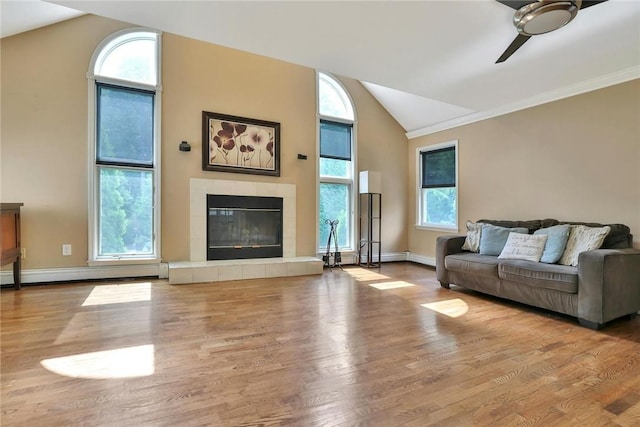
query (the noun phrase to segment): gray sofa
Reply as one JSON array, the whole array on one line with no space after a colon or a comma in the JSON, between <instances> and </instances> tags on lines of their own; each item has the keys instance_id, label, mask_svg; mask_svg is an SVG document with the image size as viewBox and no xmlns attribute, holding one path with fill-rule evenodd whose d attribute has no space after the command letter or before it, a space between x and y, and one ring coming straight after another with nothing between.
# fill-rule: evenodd
<instances>
[{"instance_id":1,"label":"gray sofa","mask_svg":"<svg viewBox=\"0 0 640 427\"><path fill-rule=\"evenodd\" d=\"M632 248L632 237L629 227L619 224L608 224L611 228L600 249L580 253L577 267L520 260L506 259L461 250L466 236L439 236L436 243L436 274L441 286L448 289L453 284L488 294L576 317L582 326L598 330L608 321L627 315L635 315L640 309L640 250ZM564 223L598 227L602 224L571 222L545 219L526 221L481 220L477 221L508 228L525 227L532 233L538 229Z\"/></svg>"}]
</instances>

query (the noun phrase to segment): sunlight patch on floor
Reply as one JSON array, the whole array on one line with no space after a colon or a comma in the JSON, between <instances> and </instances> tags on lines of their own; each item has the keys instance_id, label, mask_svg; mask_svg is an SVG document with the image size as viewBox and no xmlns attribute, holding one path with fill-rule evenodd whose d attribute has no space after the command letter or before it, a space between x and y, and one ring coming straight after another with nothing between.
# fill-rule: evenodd
<instances>
[{"instance_id":1,"label":"sunlight patch on floor","mask_svg":"<svg viewBox=\"0 0 640 427\"><path fill-rule=\"evenodd\" d=\"M80 354L42 360L41 365L48 370L56 374L73 378L98 379L130 378L154 375L154 345L146 345Z\"/></svg>"},{"instance_id":2,"label":"sunlight patch on floor","mask_svg":"<svg viewBox=\"0 0 640 427\"><path fill-rule=\"evenodd\" d=\"M456 318L461 316L468 312L469 308L466 302L460 299L456 298L457 299L452 299L434 302L434 303L421 304L421 306L434 311L438 313L443 314L449 317Z\"/></svg>"},{"instance_id":3,"label":"sunlight patch on floor","mask_svg":"<svg viewBox=\"0 0 640 427\"><path fill-rule=\"evenodd\" d=\"M96 286L82 304L82 306L90 306L106 304L112 304L133 302L146 301L151 301L151 282L144 282L142 283L135 283L111 285L106 285Z\"/></svg>"},{"instance_id":4,"label":"sunlight patch on floor","mask_svg":"<svg viewBox=\"0 0 640 427\"><path fill-rule=\"evenodd\" d=\"M370 284L369 286L373 287L380 290L386 290L400 288L411 287L416 285L409 283L405 281L393 281L391 282L386 282Z\"/></svg>"},{"instance_id":5,"label":"sunlight patch on floor","mask_svg":"<svg viewBox=\"0 0 640 427\"><path fill-rule=\"evenodd\" d=\"M359 281L369 281L389 279L390 277L367 269L361 268L349 268L344 271L355 279Z\"/></svg>"},{"instance_id":6,"label":"sunlight patch on floor","mask_svg":"<svg viewBox=\"0 0 640 427\"><path fill-rule=\"evenodd\" d=\"M55 340L53 345L57 345L80 342L98 336L104 339L112 339L124 337L139 336L151 337L153 314L151 304L138 305L128 304L122 304L117 306L118 312L123 315L116 318L111 317L108 313L112 313L116 311L109 311L112 306L97 306L99 309L89 309L75 313Z\"/></svg>"}]
</instances>

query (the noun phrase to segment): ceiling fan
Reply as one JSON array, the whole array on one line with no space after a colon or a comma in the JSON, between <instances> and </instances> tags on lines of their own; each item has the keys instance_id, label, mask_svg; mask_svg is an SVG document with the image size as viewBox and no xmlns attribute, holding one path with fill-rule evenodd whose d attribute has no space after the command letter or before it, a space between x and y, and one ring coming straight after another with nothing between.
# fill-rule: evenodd
<instances>
[{"instance_id":1,"label":"ceiling fan","mask_svg":"<svg viewBox=\"0 0 640 427\"><path fill-rule=\"evenodd\" d=\"M606 0L536 0L532 1L508 0L495 0L516 10L513 18L513 22L519 34L513 41L496 62L497 63L503 62L507 59L528 40L531 36L550 32L559 29L574 19L579 10L605 2Z\"/></svg>"}]
</instances>

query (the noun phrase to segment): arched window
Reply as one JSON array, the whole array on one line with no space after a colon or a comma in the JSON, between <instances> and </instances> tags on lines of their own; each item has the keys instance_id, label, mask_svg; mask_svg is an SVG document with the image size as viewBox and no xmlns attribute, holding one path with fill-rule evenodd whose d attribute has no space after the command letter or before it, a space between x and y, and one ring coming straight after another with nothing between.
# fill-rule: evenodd
<instances>
[{"instance_id":1,"label":"arched window","mask_svg":"<svg viewBox=\"0 0 640 427\"><path fill-rule=\"evenodd\" d=\"M355 157L355 118L353 105L349 96L341 84L334 78L324 73L318 72L318 116L319 138L319 198L318 202L319 212L318 246L321 253L326 250L330 230L327 220L338 220L337 234L338 246L341 251L355 250L354 239L355 204L354 195ZM336 249L332 241L330 251Z\"/></svg>"},{"instance_id":2,"label":"arched window","mask_svg":"<svg viewBox=\"0 0 640 427\"><path fill-rule=\"evenodd\" d=\"M98 52L93 71L94 75L150 85L156 85L158 80L157 63L157 52L156 48L158 37L156 33L144 31L129 31L124 34L118 35L112 39L108 39L102 48Z\"/></svg>"},{"instance_id":3,"label":"arched window","mask_svg":"<svg viewBox=\"0 0 640 427\"><path fill-rule=\"evenodd\" d=\"M145 261L158 262L160 258L159 249L159 207L160 181L159 177L160 81L159 63L160 33L144 29L129 29L111 35L98 46L92 58L88 73L89 87L89 127L90 151L89 262Z\"/></svg>"},{"instance_id":4,"label":"arched window","mask_svg":"<svg viewBox=\"0 0 640 427\"><path fill-rule=\"evenodd\" d=\"M319 114L323 116L337 118L354 123L354 114L352 105L349 97L343 87L335 80L326 74L318 73L318 86L319 90L318 103Z\"/></svg>"}]
</instances>

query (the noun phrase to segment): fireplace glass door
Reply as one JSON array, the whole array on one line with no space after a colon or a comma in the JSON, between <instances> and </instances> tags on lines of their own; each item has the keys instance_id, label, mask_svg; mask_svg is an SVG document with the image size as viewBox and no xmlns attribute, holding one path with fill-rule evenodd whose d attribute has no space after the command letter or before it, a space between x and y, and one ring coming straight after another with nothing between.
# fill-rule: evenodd
<instances>
[{"instance_id":1,"label":"fireplace glass door","mask_svg":"<svg viewBox=\"0 0 640 427\"><path fill-rule=\"evenodd\" d=\"M207 202L208 215L207 220L207 260L259 258L282 257L282 198L241 196L213 195L207 195Z\"/></svg>"}]
</instances>

